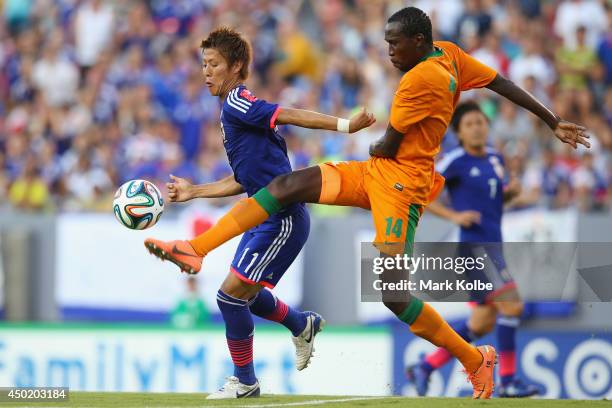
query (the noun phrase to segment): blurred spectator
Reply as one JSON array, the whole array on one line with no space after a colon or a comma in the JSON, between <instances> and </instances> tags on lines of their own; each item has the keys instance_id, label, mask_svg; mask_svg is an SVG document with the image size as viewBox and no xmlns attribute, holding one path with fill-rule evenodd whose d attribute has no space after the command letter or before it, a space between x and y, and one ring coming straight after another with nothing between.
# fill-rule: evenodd
<instances>
[{"instance_id":1,"label":"blurred spectator","mask_svg":"<svg viewBox=\"0 0 612 408\"><path fill-rule=\"evenodd\" d=\"M541 90L547 90L554 83L555 75L553 66L545 59L541 52L541 39L532 35L523 38L523 52L511 62L509 69L509 78L520 86L525 86L526 79L530 77L534 77L537 85Z\"/></svg>"},{"instance_id":2,"label":"blurred spectator","mask_svg":"<svg viewBox=\"0 0 612 408\"><path fill-rule=\"evenodd\" d=\"M210 314L198 291L198 280L194 277L190 277L186 280L187 284L187 293L178 301L171 314L171 322L173 326L184 329L196 327L205 323L209 320Z\"/></svg>"},{"instance_id":3,"label":"blurred spectator","mask_svg":"<svg viewBox=\"0 0 612 408\"><path fill-rule=\"evenodd\" d=\"M450 39L454 37L457 29L457 23L462 16L464 5L462 1L450 0L419 0L414 4L429 15L435 28L442 34L445 39Z\"/></svg>"},{"instance_id":4,"label":"blurred spectator","mask_svg":"<svg viewBox=\"0 0 612 408\"><path fill-rule=\"evenodd\" d=\"M602 65L603 65L605 76L605 82L607 86L612 86L612 3L607 6L608 24L607 31L603 33L600 39L597 49L597 54Z\"/></svg>"},{"instance_id":5,"label":"blurred spectator","mask_svg":"<svg viewBox=\"0 0 612 408\"><path fill-rule=\"evenodd\" d=\"M25 161L20 175L12 184L9 191L9 199L12 205L16 208L25 211L37 211L49 209L50 201L49 192L45 181L40 177L35 156L29 155Z\"/></svg>"},{"instance_id":6,"label":"blurred spectator","mask_svg":"<svg viewBox=\"0 0 612 408\"><path fill-rule=\"evenodd\" d=\"M33 0L4 0L4 17L8 25L10 32L14 34L22 30L27 28L33 2Z\"/></svg>"},{"instance_id":7,"label":"blurred spectator","mask_svg":"<svg viewBox=\"0 0 612 408\"><path fill-rule=\"evenodd\" d=\"M102 168L93 166L91 160L90 156L86 151L79 155L75 165L67 174L63 182L66 187L69 197L66 204L68 209L79 210L90 208L98 205L101 197L113 190L110 177L106 170Z\"/></svg>"},{"instance_id":8,"label":"blurred spectator","mask_svg":"<svg viewBox=\"0 0 612 408\"><path fill-rule=\"evenodd\" d=\"M488 33L492 26L492 17L485 8L482 0L464 0L464 10L457 23L456 36L465 48L470 51L474 49L474 46L478 43L477 38L481 37Z\"/></svg>"},{"instance_id":9,"label":"blurred spectator","mask_svg":"<svg viewBox=\"0 0 612 408\"><path fill-rule=\"evenodd\" d=\"M501 47L501 42L499 36L495 33L491 32L484 37L483 46L474 51L472 54L475 58L494 69L503 75L507 75L510 61L509 59Z\"/></svg>"},{"instance_id":10,"label":"blurred spectator","mask_svg":"<svg viewBox=\"0 0 612 408\"><path fill-rule=\"evenodd\" d=\"M62 47L61 38L55 37L50 39L43 47L42 51L43 57L34 64L32 75L33 81L37 89L41 91L46 104L51 107L58 107L73 102L76 95L79 82L79 73L75 65L60 54Z\"/></svg>"},{"instance_id":11,"label":"blurred spectator","mask_svg":"<svg viewBox=\"0 0 612 408\"><path fill-rule=\"evenodd\" d=\"M565 0L558 7L555 19L554 28L555 33L561 37L565 46L569 48L575 48L577 44L575 34L577 29L581 26L586 27L586 43L589 48L594 48L596 45L601 33L607 28L607 19L605 11L600 1L596 0Z\"/></svg>"},{"instance_id":12,"label":"blurred spectator","mask_svg":"<svg viewBox=\"0 0 612 408\"><path fill-rule=\"evenodd\" d=\"M586 28L583 26L579 26L576 31L576 45L572 48L564 46L557 51L556 58L556 64L559 75L559 83L560 97L564 98L576 105L580 110L582 115L586 115L589 111L591 106L592 100L588 87L588 82L597 63L597 58L592 48L587 47L586 42Z\"/></svg>"},{"instance_id":13,"label":"blurred spectator","mask_svg":"<svg viewBox=\"0 0 612 408\"><path fill-rule=\"evenodd\" d=\"M603 174L595 167L593 153L586 149L582 154L581 163L572 176L571 183L576 192L576 197L578 208L584 211L597 210L604 210L609 203L606 202L607 198L607 192L608 182Z\"/></svg>"},{"instance_id":14,"label":"blurred spectator","mask_svg":"<svg viewBox=\"0 0 612 408\"><path fill-rule=\"evenodd\" d=\"M608 87L606 94L605 99L603 110L604 117L607 123L608 127L612 128L612 87Z\"/></svg>"},{"instance_id":15,"label":"blurred spectator","mask_svg":"<svg viewBox=\"0 0 612 408\"><path fill-rule=\"evenodd\" d=\"M173 120L180 132L180 143L183 150L183 155L187 160L192 161L197 155L201 146L201 135L206 121L210 119L210 108L206 109L206 102L210 107L214 103L210 97L203 96L202 81L199 72L189 77L184 86L178 103L172 113Z\"/></svg>"},{"instance_id":16,"label":"blurred spectator","mask_svg":"<svg viewBox=\"0 0 612 408\"><path fill-rule=\"evenodd\" d=\"M279 49L276 51L280 53L281 58L276 67L276 72L281 76L289 79L302 75L308 79L314 81L318 81L320 76L320 69L319 65L320 59L316 48L313 42L307 38L305 34L300 31L296 22L288 18L280 24L278 35L279 35Z\"/></svg>"},{"instance_id":17,"label":"blurred spectator","mask_svg":"<svg viewBox=\"0 0 612 408\"><path fill-rule=\"evenodd\" d=\"M494 122L491 129L492 141L497 149L502 151L508 143L516 143L521 140L529 137L534 132L528 119L527 113L520 111L520 108L508 100L503 99L500 104L499 115Z\"/></svg>"},{"instance_id":18,"label":"blurred spectator","mask_svg":"<svg viewBox=\"0 0 612 408\"><path fill-rule=\"evenodd\" d=\"M524 192L521 198L521 204L526 205L533 205L540 203L549 208L559 208L561 202L566 202L566 196L569 190L570 169L566 166L556 161L554 150L549 147L542 151L542 155L541 164L535 165L528 169L523 180L524 186Z\"/></svg>"},{"instance_id":19,"label":"blurred spectator","mask_svg":"<svg viewBox=\"0 0 612 408\"><path fill-rule=\"evenodd\" d=\"M113 27L113 9L111 3L100 0L86 0L80 4L76 13L74 30L76 46L76 56L78 64L85 70L96 63L99 55L104 48L109 45L111 39Z\"/></svg>"}]
</instances>

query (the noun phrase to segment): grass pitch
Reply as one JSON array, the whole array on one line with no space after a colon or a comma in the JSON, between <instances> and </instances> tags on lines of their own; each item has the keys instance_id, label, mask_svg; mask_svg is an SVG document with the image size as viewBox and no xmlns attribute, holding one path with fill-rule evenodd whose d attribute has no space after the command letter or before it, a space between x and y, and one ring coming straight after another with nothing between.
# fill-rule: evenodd
<instances>
[{"instance_id":1,"label":"grass pitch","mask_svg":"<svg viewBox=\"0 0 612 408\"><path fill-rule=\"evenodd\" d=\"M468 398L419 398L397 397L362 397L340 396L298 396L264 395L259 398L245 399L226 401L205 401L205 394L165 393L105 393L71 392L69 400L61 403L43 402L30 402L24 403L0 402L0 406L23 407L77 407L81 408L94 407L104 408L108 407L119 408L144 407L224 407L228 406L258 408L327 406L358 407L378 407L441 408L486 407L525 408L574 407L579 408L604 407L611 408L612 404L608 401L599 401L516 399L494 399L486 401L474 401Z\"/></svg>"}]
</instances>

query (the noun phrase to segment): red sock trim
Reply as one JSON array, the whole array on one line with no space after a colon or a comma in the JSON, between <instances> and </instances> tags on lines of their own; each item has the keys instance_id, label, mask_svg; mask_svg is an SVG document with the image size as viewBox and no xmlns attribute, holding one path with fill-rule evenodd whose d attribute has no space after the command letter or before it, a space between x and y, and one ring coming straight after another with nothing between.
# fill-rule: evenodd
<instances>
[{"instance_id":1,"label":"red sock trim","mask_svg":"<svg viewBox=\"0 0 612 408\"><path fill-rule=\"evenodd\" d=\"M516 370L516 356L514 351L500 351L498 355L499 361L499 372L500 376L510 376L515 374Z\"/></svg>"},{"instance_id":2,"label":"red sock trim","mask_svg":"<svg viewBox=\"0 0 612 408\"><path fill-rule=\"evenodd\" d=\"M233 363L237 366L243 366L248 364L253 361L253 336L246 339L235 340L226 339L230 353Z\"/></svg>"},{"instance_id":3,"label":"red sock trim","mask_svg":"<svg viewBox=\"0 0 612 408\"><path fill-rule=\"evenodd\" d=\"M425 360L432 368L437 369L441 367L447 363L452 357L451 353L445 349L440 347L436 350L425 357Z\"/></svg>"},{"instance_id":4,"label":"red sock trim","mask_svg":"<svg viewBox=\"0 0 612 408\"><path fill-rule=\"evenodd\" d=\"M285 303L278 299L276 299L276 307L274 311L270 315L266 316L266 319L277 322L282 322L286 317L288 313L288 307Z\"/></svg>"}]
</instances>

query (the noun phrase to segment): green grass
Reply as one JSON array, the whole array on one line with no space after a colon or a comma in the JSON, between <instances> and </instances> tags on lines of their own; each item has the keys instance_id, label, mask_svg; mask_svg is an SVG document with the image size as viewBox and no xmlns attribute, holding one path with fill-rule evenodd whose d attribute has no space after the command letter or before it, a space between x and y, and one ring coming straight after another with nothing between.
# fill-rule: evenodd
<instances>
[{"instance_id":1,"label":"green grass","mask_svg":"<svg viewBox=\"0 0 612 408\"><path fill-rule=\"evenodd\" d=\"M120 408L143 407L218 407L231 406L254 407L260 406L264 407L287 406L293 407L308 406L378 407L441 408L486 407L523 408L540 407L612 407L609 401L546 400L523 400L495 399L487 401L473 401L468 398L418 398L396 397L363 397L321 396L288 396L266 395L259 398L224 401L208 401L204 399L205 394L167 393L105 393L71 392L69 401L61 403L39 402L15 403L0 403L0 407L6 406L17 407L23 406L36 407L107 407Z\"/></svg>"}]
</instances>

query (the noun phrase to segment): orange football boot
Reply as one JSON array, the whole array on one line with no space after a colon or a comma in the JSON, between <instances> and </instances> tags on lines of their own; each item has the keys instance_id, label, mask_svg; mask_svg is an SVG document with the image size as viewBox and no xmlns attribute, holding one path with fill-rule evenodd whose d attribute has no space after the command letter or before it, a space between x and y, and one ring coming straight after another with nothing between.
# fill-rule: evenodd
<instances>
[{"instance_id":1,"label":"orange football boot","mask_svg":"<svg viewBox=\"0 0 612 408\"><path fill-rule=\"evenodd\" d=\"M188 241L180 240L165 242L151 238L147 238L144 243L149 252L162 260L169 260L178 266L181 270L183 272L190 274L196 274L200 271L203 257L197 254L191 245Z\"/></svg>"},{"instance_id":2,"label":"orange football boot","mask_svg":"<svg viewBox=\"0 0 612 408\"><path fill-rule=\"evenodd\" d=\"M496 351L491 345L477 346L478 351L483 355L483 361L480 367L473 373L468 373L468 380L473 384L473 399L489 399L492 397L494 390L494 369L496 362Z\"/></svg>"}]
</instances>

